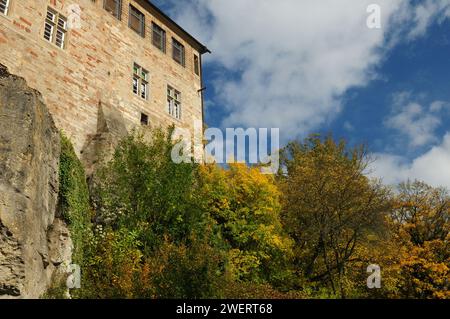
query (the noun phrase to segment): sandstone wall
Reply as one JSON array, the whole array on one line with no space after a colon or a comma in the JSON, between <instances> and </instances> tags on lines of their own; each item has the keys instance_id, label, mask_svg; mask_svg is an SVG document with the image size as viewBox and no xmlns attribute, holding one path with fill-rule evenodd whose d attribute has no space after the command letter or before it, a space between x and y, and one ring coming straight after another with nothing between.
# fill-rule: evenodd
<instances>
[{"instance_id":1,"label":"sandstone wall","mask_svg":"<svg viewBox=\"0 0 450 319\"><path fill-rule=\"evenodd\" d=\"M63 129L72 141L78 154L94 138L97 131L98 106L102 104L110 105L118 110L124 117L128 130L140 123L141 111L149 116L150 123L155 126L174 124L180 127L193 128L193 119L202 120L201 95L198 91L201 87L200 77L194 73L194 54L199 54L186 37L167 24L162 17L152 10L145 0L123 0L122 19L120 21L104 10L102 0L11 0L8 16L0 15L0 62L6 65L12 73L25 78L30 86L41 92L44 100L54 118L57 127ZM75 4L81 7L81 28L69 30L67 37L67 47L63 50L43 38L46 11L49 6L67 17L70 13L69 8ZM133 63L137 63L149 71L150 94L148 100L144 100L132 93ZM144 39L128 27L128 10L130 2L146 15L146 31ZM183 113L181 121L170 116L167 111L167 84L181 92ZM151 43L151 22L156 22L167 31L167 52L163 53ZM172 59L170 42L173 36L186 47L186 67L182 66Z\"/></svg>"}]
</instances>

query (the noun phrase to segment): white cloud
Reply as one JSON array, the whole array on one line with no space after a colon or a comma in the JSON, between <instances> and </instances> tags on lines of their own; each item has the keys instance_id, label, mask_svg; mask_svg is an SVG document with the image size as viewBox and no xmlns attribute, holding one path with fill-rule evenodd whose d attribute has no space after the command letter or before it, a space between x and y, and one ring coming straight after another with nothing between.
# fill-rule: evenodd
<instances>
[{"instance_id":1,"label":"white cloud","mask_svg":"<svg viewBox=\"0 0 450 319\"><path fill-rule=\"evenodd\" d=\"M412 14L415 24L413 28L410 31L408 35L411 38L424 35L427 29L433 20L436 19L442 20L445 16L450 18L450 4L449 0L426 0L421 2L412 10Z\"/></svg>"},{"instance_id":2,"label":"white cloud","mask_svg":"<svg viewBox=\"0 0 450 319\"><path fill-rule=\"evenodd\" d=\"M442 4L449 0L428 0L422 9L411 7L409 0L379 0L382 16L382 30L369 29L365 23L369 14L365 11L372 0L204 0L193 0L181 2L172 0L175 4L173 12L179 22L205 42L214 53L205 59L222 67L225 74L218 74L213 84L222 102L215 105L226 110L227 116L222 123L226 126L280 127L282 136L291 138L318 128L323 123L334 118L342 108L340 97L351 87L365 85L376 76L372 70L384 57L387 34L394 33L406 26L405 20L415 21L417 30L412 32L418 34L425 30L437 10L445 8Z\"/></svg>"},{"instance_id":3,"label":"white cloud","mask_svg":"<svg viewBox=\"0 0 450 319\"><path fill-rule=\"evenodd\" d=\"M434 101L430 106L430 111L432 112L436 112L449 111L450 109L450 103L442 101Z\"/></svg>"},{"instance_id":4,"label":"white cloud","mask_svg":"<svg viewBox=\"0 0 450 319\"><path fill-rule=\"evenodd\" d=\"M375 177L382 177L384 182L390 184L396 184L404 181L408 179L414 180L415 179L421 180L437 187L441 185L450 189L450 131L444 137L441 144L434 147L431 150L411 161L401 156L396 156L389 154L375 154L376 160L373 164L373 170L371 175Z\"/></svg>"},{"instance_id":5,"label":"white cloud","mask_svg":"<svg viewBox=\"0 0 450 319\"><path fill-rule=\"evenodd\" d=\"M417 102L410 102L416 100L422 100L425 95L419 95L413 96L412 92L400 92L394 96L393 113L385 122L386 126L396 130L402 138L396 149L402 149L401 143L407 145L410 150L420 146L428 146L428 151L410 161L405 155L400 156L387 153L376 154L376 160L373 166L375 169L372 176L382 177L384 181L389 184L396 184L403 181L416 179L424 181L434 186L442 186L450 188L450 132L447 133L442 140L436 135L437 129L442 125L442 119L450 108L449 103L442 101L434 101L427 107Z\"/></svg>"},{"instance_id":6,"label":"white cloud","mask_svg":"<svg viewBox=\"0 0 450 319\"><path fill-rule=\"evenodd\" d=\"M310 1L288 0L281 1L267 0L223 0L201 1L210 11L214 19L211 29L209 44L214 52L212 59L221 64L228 70L239 71L239 78L218 80L216 87L229 114L224 121L225 126L238 125L262 127L281 127L283 136L292 136L309 131L337 115L341 108L340 97L349 87L366 84L371 78L370 67L376 64L381 58L381 53L376 50L384 41L384 31L367 29L366 22L368 15L366 10L371 1L340 0ZM401 2L400 0L380 0L384 21L386 22Z\"/></svg>"},{"instance_id":7,"label":"white cloud","mask_svg":"<svg viewBox=\"0 0 450 319\"><path fill-rule=\"evenodd\" d=\"M445 16L450 17L450 0L375 0L382 8L382 30L367 29L367 7L374 0L189 0L185 1L165 0L173 4L173 13L177 21L211 48L214 54L205 57L205 61L218 66L214 81L207 85L213 85L221 102L213 106L228 114L222 123L226 126L280 127L282 136L292 138L299 134L308 133L336 116L342 108L341 97L349 88L365 85L378 76L373 69L384 60L387 52L400 41L411 40L424 35L428 27L435 21L442 21ZM380 159L376 163L376 176L384 176L387 182L399 182L408 178L418 178L435 185L450 186L450 132L439 145L412 161L390 154L380 154ZM427 143L438 142L434 136L434 127L438 125L435 112L442 112L446 107L439 100L427 107L413 102L406 93L401 104L405 109L395 111L391 124L401 126L405 136L410 138L412 145L423 145Z\"/></svg>"},{"instance_id":8,"label":"white cloud","mask_svg":"<svg viewBox=\"0 0 450 319\"><path fill-rule=\"evenodd\" d=\"M409 94L401 93L396 96L394 106L395 112L388 118L384 122L385 126L395 130L407 138L409 146L414 148L437 142L438 139L435 133L438 128L442 123L440 115L447 103L440 101L435 101L427 108L416 102L407 102L406 100L409 96Z\"/></svg>"}]
</instances>

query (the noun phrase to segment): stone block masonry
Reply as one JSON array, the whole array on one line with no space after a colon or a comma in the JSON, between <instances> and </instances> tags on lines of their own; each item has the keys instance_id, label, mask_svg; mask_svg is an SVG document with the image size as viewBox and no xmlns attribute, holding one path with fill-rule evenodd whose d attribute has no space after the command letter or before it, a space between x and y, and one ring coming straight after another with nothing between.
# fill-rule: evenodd
<instances>
[{"instance_id":1,"label":"stone block masonry","mask_svg":"<svg viewBox=\"0 0 450 319\"><path fill-rule=\"evenodd\" d=\"M79 154L97 132L98 108L101 104L108 105L119 111L125 120L128 131L141 123L141 114L147 115L151 126L166 126L172 124L185 128L193 129L194 120L202 120L202 96L200 92L202 85L200 74L196 74L195 60L208 50L146 0L122 0L120 20L104 9L104 0L9 0L9 6L6 15L0 13L0 63L6 65L11 73L25 78L30 86L42 93L43 99L54 119L56 126L64 131L73 142L76 150ZM79 18L79 28L68 29L63 49L44 39L45 23L48 8L67 18ZM133 68L134 62L148 71L148 96L145 100L133 93ZM182 119L176 119L168 112L167 93L168 85L181 93ZM145 15L145 32L143 37L129 27L129 10L130 4ZM166 33L166 53L162 51L152 44L152 23L157 23ZM176 62L172 55L172 37L185 47L185 66ZM72 9L79 7L79 12Z\"/></svg>"}]
</instances>

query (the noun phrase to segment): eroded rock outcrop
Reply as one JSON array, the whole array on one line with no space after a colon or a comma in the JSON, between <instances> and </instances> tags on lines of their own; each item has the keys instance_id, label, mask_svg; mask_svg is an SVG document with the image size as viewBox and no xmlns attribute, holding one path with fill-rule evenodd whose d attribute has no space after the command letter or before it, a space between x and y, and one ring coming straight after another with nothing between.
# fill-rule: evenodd
<instances>
[{"instance_id":1,"label":"eroded rock outcrop","mask_svg":"<svg viewBox=\"0 0 450 319\"><path fill-rule=\"evenodd\" d=\"M39 298L49 286L53 274L70 256L70 236L63 222L54 218L58 199L59 176L60 135L38 91L29 88L24 79L10 74L4 66L0 65L0 298L20 297L25 298Z\"/></svg>"},{"instance_id":2,"label":"eroded rock outcrop","mask_svg":"<svg viewBox=\"0 0 450 319\"><path fill-rule=\"evenodd\" d=\"M0 220L0 295L19 296L23 285L22 281L25 279L24 262L21 251L21 247L17 239L14 238L13 235L6 226L5 227Z\"/></svg>"}]
</instances>

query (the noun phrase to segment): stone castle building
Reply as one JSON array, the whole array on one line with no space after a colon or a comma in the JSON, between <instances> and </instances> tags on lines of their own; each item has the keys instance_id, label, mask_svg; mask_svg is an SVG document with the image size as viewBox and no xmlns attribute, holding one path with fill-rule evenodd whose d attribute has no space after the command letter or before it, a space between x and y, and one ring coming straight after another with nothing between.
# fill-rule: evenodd
<instances>
[{"instance_id":1,"label":"stone castle building","mask_svg":"<svg viewBox=\"0 0 450 319\"><path fill-rule=\"evenodd\" d=\"M105 108L120 114L128 131L139 125L161 126L172 125L193 130L194 120L203 120L202 55L210 51L148 0L0 0L0 64L4 64L10 72L24 78L30 86L40 91L57 127L61 129L71 138L77 152L82 153L98 133L100 119Z\"/></svg>"}]
</instances>

